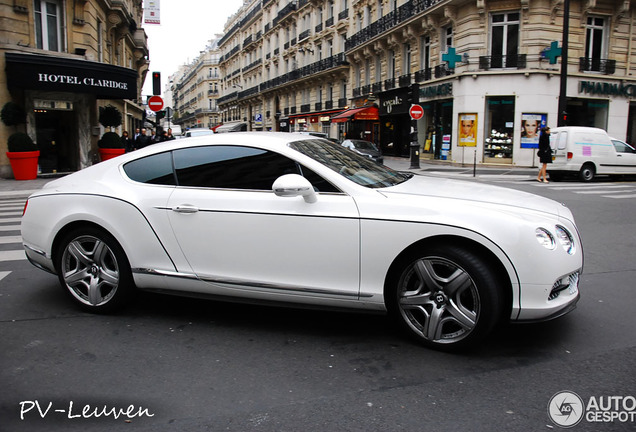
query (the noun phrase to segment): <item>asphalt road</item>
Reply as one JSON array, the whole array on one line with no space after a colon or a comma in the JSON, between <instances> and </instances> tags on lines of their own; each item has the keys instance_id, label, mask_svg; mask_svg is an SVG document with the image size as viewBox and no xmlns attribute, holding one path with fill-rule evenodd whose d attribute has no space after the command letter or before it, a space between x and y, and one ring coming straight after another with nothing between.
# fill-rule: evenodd
<instances>
[{"instance_id":1,"label":"asphalt road","mask_svg":"<svg viewBox=\"0 0 636 432\"><path fill-rule=\"evenodd\" d=\"M476 179L457 170L453 175L538 193L565 203L573 210L583 237L586 257L578 308L566 317L547 323L504 326L475 351L457 356L421 348L392 329L384 316L262 307L144 294L121 315L91 315L78 311L59 288L56 277L37 270L22 259L0 260L0 431L50 431L65 430L120 431L535 431L560 429L548 416L548 405L555 394L568 390L577 393L584 403L610 401L629 417L636 392L636 315L634 309L636 222L636 183L600 181L584 185L574 182L540 184L517 173L486 173ZM635 430L636 420L604 422L602 406L570 430L579 431ZM9 227L16 223L0 221L0 238L20 236ZM16 247L8 240L0 246L0 257ZM0 210L19 205L0 199ZM427 175L451 175L430 169Z\"/></svg>"}]
</instances>

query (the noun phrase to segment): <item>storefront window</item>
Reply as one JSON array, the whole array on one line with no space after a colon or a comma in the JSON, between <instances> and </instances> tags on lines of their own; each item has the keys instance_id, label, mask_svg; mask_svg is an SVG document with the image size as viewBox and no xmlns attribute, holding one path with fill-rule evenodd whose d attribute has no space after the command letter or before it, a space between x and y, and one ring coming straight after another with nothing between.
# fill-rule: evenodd
<instances>
[{"instance_id":1,"label":"storefront window","mask_svg":"<svg viewBox=\"0 0 636 432\"><path fill-rule=\"evenodd\" d=\"M512 163L513 147L513 138L515 107L515 100L514 96L500 96L498 97L488 97L487 100L485 125L484 162Z\"/></svg>"}]
</instances>

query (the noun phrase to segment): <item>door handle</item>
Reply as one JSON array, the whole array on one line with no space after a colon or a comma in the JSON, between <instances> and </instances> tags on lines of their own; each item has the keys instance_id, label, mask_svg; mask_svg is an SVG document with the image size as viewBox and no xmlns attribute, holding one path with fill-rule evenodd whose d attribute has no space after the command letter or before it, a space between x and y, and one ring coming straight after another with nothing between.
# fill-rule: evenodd
<instances>
[{"instance_id":1,"label":"door handle","mask_svg":"<svg viewBox=\"0 0 636 432\"><path fill-rule=\"evenodd\" d=\"M195 213L199 211L200 210L196 207L189 205L178 205L180 206L173 207L172 210L173 211L178 213L189 214Z\"/></svg>"}]
</instances>

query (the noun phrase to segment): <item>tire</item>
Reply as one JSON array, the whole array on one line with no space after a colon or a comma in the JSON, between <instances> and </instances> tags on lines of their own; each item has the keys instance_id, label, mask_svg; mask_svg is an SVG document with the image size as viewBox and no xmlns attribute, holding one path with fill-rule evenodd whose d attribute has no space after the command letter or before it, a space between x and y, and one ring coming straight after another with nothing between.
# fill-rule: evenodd
<instances>
[{"instance_id":1,"label":"tire","mask_svg":"<svg viewBox=\"0 0 636 432\"><path fill-rule=\"evenodd\" d=\"M96 313L103 313L115 311L123 306L132 294L134 287L130 265L124 252L120 245L111 235L100 229L93 227L86 227L73 230L66 235L59 244L56 255L56 267L60 283L79 306L85 310Z\"/></svg>"},{"instance_id":2,"label":"tire","mask_svg":"<svg viewBox=\"0 0 636 432\"><path fill-rule=\"evenodd\" d=\"M589 182L593 180L595 176L595 168L593 164L587 163L581 167L581 168L579 172L579 179L584 182Z\"/></svg>"},{"instance_id":3,"label":"tire","mask_svg":"<svg viewBox=\"0 0 636 432\"><path fill-rule=\"evenodd\" d=\"M490 333L503 314L504 296L500 289L501 284L495 270L482 257L468 249L455 246L436 246L420 250L408 256L397 265L387 281L385 292L389 314L405 330L419 342L433 348L448 351L460 350L474 346Z\"/></svg>"}]
</instances>

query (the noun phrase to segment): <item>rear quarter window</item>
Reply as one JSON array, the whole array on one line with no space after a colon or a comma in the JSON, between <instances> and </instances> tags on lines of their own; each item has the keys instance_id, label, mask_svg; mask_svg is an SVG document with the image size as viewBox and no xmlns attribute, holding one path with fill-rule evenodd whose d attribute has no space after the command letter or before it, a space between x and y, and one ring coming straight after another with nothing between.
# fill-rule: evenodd
<instances>
[{"instance_id":1,"label":"rear quarter window","mask_svg":"<svg viewBox=\"0 0 636 432\"><path fill-rule=\"evenodd\" d=\"M172 156L170 152L166 152L149 156L129 162L123 166L125 174L132 180L142 183L160 185L168 185L175 186L176 182L173 169Z\"/></svg>"}]
</instances>

